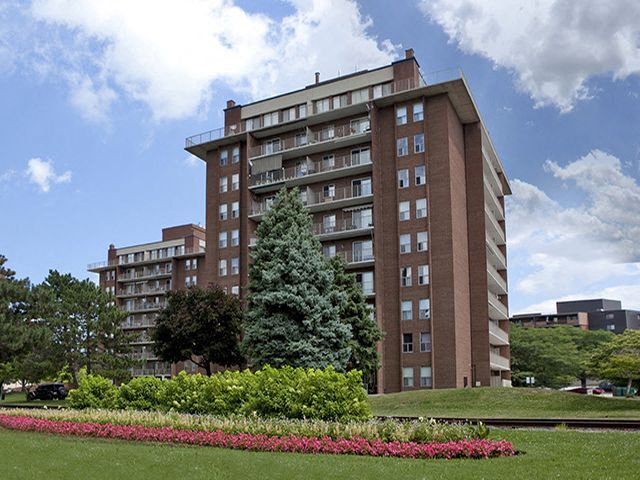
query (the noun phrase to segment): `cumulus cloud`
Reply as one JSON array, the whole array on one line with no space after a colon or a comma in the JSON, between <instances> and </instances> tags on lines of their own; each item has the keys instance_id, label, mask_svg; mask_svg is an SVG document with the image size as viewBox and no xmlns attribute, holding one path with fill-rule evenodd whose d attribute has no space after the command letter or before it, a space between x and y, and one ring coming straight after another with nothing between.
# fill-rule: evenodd
<instances>
[{"instance_id":1,"label":"cumulus cloud","mask_svg":"<svg viewBox=\"0 0 640 480\"><path fill-rule=\"evenodd\" d=\"M55 173L53 162L50 160L43 160L40 158L33 158L28 161L28 166L25 173L30 181L38 186L41 192L46 193L50 191L51 184L67 183L71 181L72 173L70 170L60 174Z\"/></svg>"},{"instance_id":2,"label":"cumulus cloud","mask_svg":"<svg viewBox=\"0 0 640 480\"><path fill-rule=\"evenodd\" d=\"M640 3L635 0L619 0L612 2L597 0L566 1L560 0L526 0L496 1L474 0L420 0L419 5L427 16L441 26L452 42L465 52L480 55L490 60L497 66L506 68L513 72L519 88L530 95L537 107L554 105L563 112L569 112L578 101L589 98L595 93L588 81L596 75L610 75L617 80L640 72Z\"/></svg>"},{"instance_id":3,"label":"cumulus cloud","mask_svg":"<svg viewBox=\"0 0 640 480\"><path fill-rule=\"evenodd\" d=\"M596 285L605 280L614 278L623 284L633 281L640 282L640 186L636 180L623 172L621 160L600 150L594 150L579 159L564 166L551 161L545 162L545 170L558 180L577 190L584 199L570 206L558 202L534 185L518 180L512 182L513 195L508 199L508 223L510 271L520 273L511 277L511 284L520 295L566 295L576 292L591 292L597 289Z\"/></svg>"},{"instance_id":4,"label":"cumulus cloud","mask_svg":"<svg viewBox=\"0 0 640 480\"><path fill-rule=\"evenodd\" d=\"M33 0L31 15L43 25L62 32L53 43L48 37L45 46L38 49L37 70L65 78L70 89L72 102L88 119L103 120L112 103L121 98L137 101L148 106L156 120L183 118L205 110L217 87L224 86L243 92L253 98L302 87L311 81L310 74L316 70L333 77L339 70L343 73L386 63L396 58L397 48L388 41L378 41L369 31L371 20L363 16L354 0L288 0L294 12L279 20L264 14L245 11L231 0L139 0L135 2L124 0Z\"/></svg>"}]
</instances>

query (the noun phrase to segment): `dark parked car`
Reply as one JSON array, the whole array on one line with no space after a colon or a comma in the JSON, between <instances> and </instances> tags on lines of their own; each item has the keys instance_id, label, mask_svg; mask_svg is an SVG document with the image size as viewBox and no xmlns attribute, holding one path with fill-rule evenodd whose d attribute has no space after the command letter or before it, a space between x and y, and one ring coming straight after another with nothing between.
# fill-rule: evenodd
<instances>
[{"instance_id":1,"label":"dark parked car","mask_svg":"<svg viewBox=\"0 0 640 480\"><path fill-rule=\"evenodd\" d=\"M567 389L566 391L571 393L586 394L600 395L604 393L605 392L604 390L600 388L586 387L577 387L575 388Z\"/></svg>"},{"instance_id":2,"label":"dark parked car","mask_svg":"<svg viewBox=\"0 0 640 480\"><path fill-rule=\"evenodd\" d=\"M67 396L67 391L63 383L44 383L46 384L41 384L27 394L27 400L31 401L39 399L40 400L64 400Z\"/></svg>"}]
</instances>

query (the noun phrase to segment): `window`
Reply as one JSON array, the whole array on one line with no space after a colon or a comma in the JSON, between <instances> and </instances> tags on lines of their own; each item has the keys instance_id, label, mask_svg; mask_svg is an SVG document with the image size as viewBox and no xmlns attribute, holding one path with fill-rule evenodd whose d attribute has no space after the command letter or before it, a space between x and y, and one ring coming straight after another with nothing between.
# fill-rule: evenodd
<instances>
[{"instance_id":1,"label":"window","mask_svg":"<svg viewBox=\"0 0 640 480\"><path fill-rule=\"evenodd\" d=\"M606 320L610 320L614 319L615 315L613 313L609 313L605 315L605 318Z\"/></svg>"},{"instance_id":2,"label":"window","mask_svg":"<svg viewBox=\"0 0 640 480\"><path fill-rule=\"evenodd\" d=\"M219 189L220 193L224 193L227 192L228 180L226 176L222 176L219 180Z\"/></svg>"},{"instance_id":3,"label":"window","mask_svg":"<svg viewBox=\"0 0 640 480\"><path fill-rule=\"evenodd\" d=\"M420 367L420 386L422 387L426 387L430 388L432 386L432 382L431 367Z\"/></svg>"},{"instance_id":4,"label":"window","mask_svg":"<svg viewBox=\"0 0 640 480\"><path fill-rule=\"evenodd\" d=\"M364 102L369 100L369 90L368 88L365 88L353 91L352 90L351 96L352 102L350 103L354 104Z\"/></svg>"},{"instance_id":5,"label":"window","mask_svg":"<svg viewBox=\"0 0 640 480\"><path fill-rule=\"evenodd\" d=\"M307 106L306 104L302 104L298 106L298 118L305 118L307 115Z\"/></svg>"},{"instance_id":6,"label":"window","mask_svg":"<svg viewBox=\"0 0 640 480\"><path fill-rule=\"evenodd\" d=\"M329 125L329 126L322 128L320 134L321 132L321 141L324 141L329 140L334 138L335 134L334 127L333 125Z\"/></svg>"},{"instance_id":7,"label":"window","mask_svg":"<svg viewBox=\"0 0 640 480\"><path fill-rule=\"evenodd\" d=\"M412 301L408 300L410 301L402 301L401 304L401 319L404 320L412 320L413 316L412 309Z\"/></svg>"},{"instance_id":8,"label":"window","mask_svg":"<svg viewBox=\"0 0 640 480\"><path fill-rule=\"evenodd\" d=\"M373 259L373 245L371 239L366 241L358 241L352 243L352 261L355 262L368 261Z\"/></svg>"},{"instance_id":9,"label":"window","mask_svg":"<svg viewBox=\"0 0 640 480\"><path fill-rule=\"evenodd\" d=\"M329 185L325 185L323 188L323 196L325 199L328 198L334 198L335 196L335 187L334 183Z\"/></svg>"},{"instance_id":10,"label":"window","mask_svg":"<svg viewBox=\"0 0 640 480\"><path fill-rule=\"evenodd\" d=\"M397 107L396 110L396 124L399 125L403 125L407 123L407 110L406 106L401 106L403 107Z\"/></svg>"},{"instance_id":11,"label":"window","mask_svg":"<svg viewBox=\"0 0 640 480\"><path fill-rule=\"evenodd\" d=\"M231 260L231 275L238 275L239 273L239 257L233 257Z\"/></svg>"},{"instance_id":12,"label":"window","mask_svg":"<svg viewBox=\"0 0 640 480\"><path fill-rule=\"evenodd\" d=\"M232 152L232 163L235 164L239 163L239 158L240 156L239 151L239 147L235 146L237 147L233 147Z\"/></svg>"},{"instance_id":13,"label":"window","mask_svg":"<svg viewBox=\"0 0 640 480\"><path fill-rule=\"evenodd\" d=\"M352 193L354 197L358 197L362 196L371 195L372 192L371 187L371 178L363 178L365 179L353 180L352 183Z\"/></svg>"},{"instance_id":14,"label":"window","mask_svg":"<svg viewBox=\"0 0 640 480\"><path fill-rule=\"evenodd\" d=\"M344 94L343 95L335 96L333 98L333 109L336 109L347 106L347 96L348 95Z\"/></svg>"},{"instance_id":15,"label":"window","mask_svg":"<svg viewBox=\"0 0 640 480\"><path fill-rule=\"evenodd\" d=\"M361 272L356 274L356 280L360 285L362 289L365 294L374 294L374 281L373 272Z\"/></svg>"},{"instance_id":16,"label":"window","mask_svg":"<svg viewBox=\"0 0 640 480\"><path fill-rule=\"evenodd\" d=\"M418 232L417 235L417 250L420 252L429 250L428 249L428 233L426 232Z\"/></svg>"},{"instance_id":17,"label":"window","mask_svg":"<svg viewBox=\"0 0 640 480\"><path fill-rule=\"evenodd\" d=\"M390 83L386 83L384 84L380 84L373 87L373 98L379 98L383 96L390 95L392 92L392 84Z\"/></svg>"},{"instance_id":18,"label":"window","mask_svg":"<svg viewBox=\"0 0 640 480\"><path fill-rule=\"evenodd\" d=\"M424 332L420 333L420 351L423 352L430 352L431 350L431 334L427 332Z\"/></svg>"},{"instance_id":19,"label":"window","mask_svg":"<svg viewBox=\"0 0 640 480\"><path fill-rule=\"evenodd\" d=\"M362 134L370 130L370 123L368 118L364 118L362 119L350 120L350 130L352 134Z\"/></svg>"},{"instance_id":20,"label":"window","mask_svg":"<svg viewBox=\"0 0 640 480\"><path fill-rule=\"evenodd\" d=\"M323 253L325 257L330 258L334 257L336 254L336 246L334 245L324 245L323 248Z\"/></svg>"},{"instance_id":21,"label":"window","mask_svg":"<svg viewBox=\"0 0 640 480\"><path fill-rule=\"evenodd\" d=\"M418 102L413 104L413 121L422 121L424 118L424 109L423 104L422 102Z\"/></svg>"},{"instance_id":22,"label":"window","mask_svg":"<svg viewBox=\"0 0 640 480\"><path fill-rule=\"evenodd\" d=\"M410 220L410 202L406 201L404 202L400 202L399 205L399 220L402 221Z\"/></svg>"},{"instance_id":23,"label":"window","mask_svg":"<svg viewBox=\"0 0 640 480\"><path fill-rule=\"evenodd\" d=\"M413 368L411 367L406 367L402 369L403 375L403 387L413 387L414 383L413 382Z\"/></svg>"},{"instance_id":24,"label":"window","mask_svg":"<svg viewBox=\"0 0 640 480\"><path fill-rule=\"evenodd\" d=\"M188 276L186 276L185 279L185 287L188 288L191 286L191 278Z\"/></svg>"},{"instance_id":25,"label":"window","mask_svg":"<svg viewBox=\"0 0 640 480\"><path fill-rule=\"evenodd\" d=\"M416 199L416 218L423 218L427 216L427 200L424 198L420 199Z\"/></svg>"},{"instance_id":26,"label":"window","mask_svg":"<svg viewBox=\"0 0 640 480\"><path fill-rule=\"evenodd\" d=\"M185 262L185 270L190 270L191 268L191 260L189 259L188 258Z\"/></svg>"},{"instance_id":27,"label":"window","mask_svg":"<svg viewBox=\"0 0 640 480\"><path fill-rule=\"evenodd\" d=\"M420 299L419 302L419 319L422 320L428 320L430 317L430 300L428 299Z\"/></svg>"},{"instance_id":28,"label":"window","mask_svg":"<svg viewBox=\"0 0 640 480\"><path fill-rule=\"evenodd\" d=\"M366 164L371 163L371 157L369 148L363 148L361 149L355 149L351 151L351 164L354 165Z\"/></svg>"},{"instance_id":29,"label":"window","mask_svg":"<svg viewBox=\"0 0 640 480\"><path fill-rule=\"evenodd\" d=\"M232 203L232 218L238 218L239 216L239 203L240 202L236 201Z\"/></svg>"},{"instance_id":30,"label":"window","mask_svg":"<svg viewBox=\"0 0 640 480\"><path fill-rule=\"evenodd\" d=\"M411 235L409 234L403 234L399 236L400 244L400 253L402 254L411 252Z\"/></svg>"},{"instance_id":31,"label":"window","mask_svg":"<svg viewBox=\"0 0 640 480\"><path fill-rule=\"evenodd\" d=\"M408 154L408 138L405 137L397 139L397 156L404 156Z\"/></svg>"},{"instance_id":32,"label":"window","mask_svg":"<svg viewBox=\"0 0 640 480\"><path fill-rule=\"evenodd\" d=\"M197 285L197 277L196 275L192 275L191 278L191 283L193 286Z\"/></svg>"},{"instance_id":33,"label":"window","mask_svg":"<svg viewBox=\"0 0 640 480\"><path fill-rule=\"evenodd\" d=\"M426 182L426 169L425 165L420 165L415 167L415 185L424 185Z\"/></svg>"},{"instance_id":34,"label":"window","mask_svg":"<svg viewBox=\"0 0 640 480\"><path fill-rule=\"evenodd\" d=\"M285 122L292 121L290 120L295 120L296 116L296 109L297 108L294 107L283 110L282 111L282 121Z\"/></svg>"},{"instance_id":35,"label":"window","mask_svg":"<svg viewBox=\"0 0 640 480\"><path fill-rule=\"evenodd\" d=\"M266 127L278 124L278 112L269 112L271 113L264 114L263 117L263 126Z\"/></svg>"},{"instance_id":36,"label":"window","mask_svg":"<svg viewBox=\"0 0 640 480\"><path fill-rule=\"evenodd\" d=\"M334 231L336 226L336 218L335 214L330 214L332 215L325 215L323 218L323 233L330 233Z\"/></svg>"},{"instance_id":37,"label":"window","mask_svg":"<svg viewBox=\"0 0 640 480\"><path fill-rule=\"evenodd\" d=\"M222 166L226 166L228 162L228 152L226 149L220 151L220 165Z\"/></svg>"},{"instance_id":38,"label":"window","mask_svg":"<svg viewBox=\"0 0 640 480\"><path fill-rule=\"evenodd\" d=\"M335 167L335 159L334 155L324 155L322 159L322 171L331 170Z\"/></svg>"},{"instance_id":39,"label":"window","mask_svg":"<svg viewBox=\"0 0 640 480\"><path fill-rule=\"evenodd\" d=\"M239 230L237 229L235 229L231 231L231 245L234 246L238 246L239 244Z\"/></svg>"},{"instance_id":40,"label":"window","mask_svg":"<svg viewBox=\"0 0 640 480\"><path fill-rule=\"evenodd\" d=\"M262 146L262 154L267 155L279 152L280 150L280 138L275 138L277 139L273 139L265 141Z\"/></svg>"},{"instance_id":41,"label":"window","mask_svg":"<svg viewBox=\"0 0 640 480\"><path fill-rule=\"evenodd\" d=\"M415 153L419 153L424 152L425 149L424 144L424 135L425 134L421 133L420 134L416 134L414 137L414 149Z\"/></svg>"},{"instance_id":42,"label":"window","mask_svg":"<svg viewBox=\"0 0 640 480\"><path fill-rule=\"evenodd\" d=\"M219 276L226 276L227 274L227 260L225 259L221 260L219 260Z\"/></svg>"},{"instance_id":43,"label":"window","mask_svg":"<svg viewBox=\"0 0 640 480\"><path fill-rule=\"evenodd\" d=\"M252 130L260 128L260 118L258 117L252 117L254 118L250 118L245 121L245 125L246 131L252 131Z\"/></svg>"},{"instance_id":44,"label":"window","mask_svg":"<svg viewBox=\"0 0 640 480\"><path fill-rule=\"evenodd\" d=\"M615 324L607 324L606 326L606 330L610 331L614 331L615 329Z\"/></svg>"},{"instance_id":45,"label":"window","mask_svg":"<svg viewBox=\"0 0 640 480\"><path fill-rule=\"evenodd\" d=\"M366 209L353 211L352 214L352 227L360 229L361 228L365 228L373 226L372 211L371 207Z\"/></svg>"},{"instance_id":46,"label":"window","mask_svg":"<svg viewBox=\"0 0 640 480\"><path fill-rule=\"evenodd\" d=\"M326 99L316 100L315 103L315 112L318 113L329 111L329 106L330 106L329 102L329 98L324 98Z\"/></svg>"},{"instance_id":47,"label":"window","mask_svg":"<svg viewBox=\"0 0 640 480\"><path fill-rule=\"evenodd\" d=\"M412 271L410 266L406 267L402 267L401 270L401 286L406 287L408 287L412 285Z\"/></svg>"},{"instance_id":48,"label":"window","mask_svg":"<svg viewBox=\"0 0 640 480\"><path fill-rule=\"evenodd\" d=\"M404 333L403 336L403 353L412 353L413 351L413 335L410 333Z\"/></svg>"},{"instance_id":49,"label":"window","mask_svg":"<svg viewBox=\"0 0 640 480\"><path fill-rule=\"evenodd\" d=\"M232 286L231 290L231 294L236 296L239 295L239 286L235 285L236 286Z\"/></svg>"},{"instance_id":50,"label":"window","mask_svg":"<svg viewBox=\"0 0 640 480\"><path fill-rule=\"evenodd\" d=\"M306 132L300 132L302 133L297 133L294 138L294 144L296 147L303 146L307 144L307 136Z\"/></svg>"},{"instance_id":51,"label":"window","mask_svg":"<svg viewBox=\"0 0 640 480\"><path fill-rule=\"evenodd\" d=\"M402 170L398 170L398 188L407 188L409 185L409 173L408 169L400 169Z\"/></svg>"},{"instance_id":52,"label":"window","mask_svg":"<svg viewBox=\"0 0 640 480\"><path fill-rule=\"evenodd\" d=\"M195 258L193 259L192 260L192 269L197 269L198 265L198 260L199 259Z\"/></svg>"},{"instance_id":53,"label":"window","mask_svg":"<svg viewBox=\"0 0 640 480\"><path fill-rule=\"evenodd\" d=\"M232 177L232 188L231 186L232 191L235 191L239 189L239 174L233 174Z\"/></svg>"},{"instance_id":54,"label":"window","mask_svg":"<svg viewBox=\"0 0 640 480\"><path fill-rule=\"evenodd\" d=\"M227 204L221 204L219 207L219 219L222 220L227 220L228 216L227 211Z\"/></svg>"},{"instance_id":55,"label":"window","mask_svg":"<svg viewBox=\"0 0 640 480\"><path fill-rule=\"evenodd\" d=\"M418 284L421 285L425 285L429 284L429 269L428 265L422 265L418 266Z\"/></svg>"}]
</instances>

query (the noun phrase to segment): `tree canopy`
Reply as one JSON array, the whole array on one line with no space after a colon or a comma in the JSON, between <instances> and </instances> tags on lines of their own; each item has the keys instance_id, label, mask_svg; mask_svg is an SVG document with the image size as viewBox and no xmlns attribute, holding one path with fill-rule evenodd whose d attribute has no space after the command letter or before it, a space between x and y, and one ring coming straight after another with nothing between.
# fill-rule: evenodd
<instances>
[{"instance_id":1,"label":"tree canopy","mask_svg":"<svg viewBox=\"0 0 640 480\"><path fill-rule=\"evenodd\" d=\"M201 367L211 376L211 364L218 364L226 367L243 364L243 360L239 346L243 317L243 310L240 302L236 297L228 295L220 288L215 285L205 289L197 287L167 293L167 305L158 315L152 337L155 343L154 351L163 361L176 362L189 360Z\"/></svg>"},{"instance_id":2,"label":"tree canopy","mask_svg":"<svg viewBox=\"0 0 640 480\"><path fill-rule=\"evenodd\" d=\"M246 319L243 346L252 365L258 367L267 364L277 367L285 365L322 368L332 365L337 371L344 371L351 356L350 342L352 338L351 327L340 320L340 308L334 298L334 275L322 253L320 241L312 235L312 220L301 200L297 188L290 191L282 189L277 195L271 208L264 216L257 230L258 242L252 250L249 277L248 311Z\"/></svg>"},{"instance_id":3,"label":"tree canopy","mask_svg":"<svg viewBox=\"0 0 640 480\"><path fill-rule=\"evenodd\" d=\"M640 379L640 331L634 330L626 330L623 334L617 335L609 342L605 344L593 355L592 362L592 368L604 378L616 381L626 381L627 385L627 395L629 395L631 390L632 382Z\"/></svg>"}]
</instances>

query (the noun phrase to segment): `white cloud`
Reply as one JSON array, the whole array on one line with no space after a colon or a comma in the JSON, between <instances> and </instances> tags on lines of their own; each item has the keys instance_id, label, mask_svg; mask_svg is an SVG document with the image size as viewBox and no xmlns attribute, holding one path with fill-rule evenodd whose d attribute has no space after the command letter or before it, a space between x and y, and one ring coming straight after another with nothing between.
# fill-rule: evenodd
<instances>
[{"instance_id":1,"label":"white cloud","mask_svg":"<svg viewBox=\"0 0 640 480\"><path fill-rule=\"evenodd\" d=\"M314 70L333 77L338 71L349 74L356 66L363 68L380 65L395 59L397 49L388 41L379 42L368 31L372 21L362 16L354 0L289 0L295 12L278 21L264 14L247 12L230 0L139 0L135 2L124 0L34 0L30 13L43 24L66 33L46 40L47 47L39 48L38 70L66 78L71 92L72 102L87 118L101 120L108 112L110 105L120 97L141 102L149 107L156 120L183 118L205 110L217 87L224 85L257 97L302 87L311 82Z\"/></svg>"},{"instance_id":2,"label":"white cloud","mask_svg":"<svg viewBox=\"0 0 640 480\"><path fill-rule=\"evenodd\" d=\"M603 290L603 282L607 285L635 283L640 284L640 187L635 179L624 174L620 159L599 150L595 150L563 167L552 161L545 162L545 170L559 180L577 188L583 199L574 205L566 206L551 198L536 186L519 180L512 181L513 196L508 199L508 224L510 271L510 282L516 293L511 298L522 296L558 296Z\"/></svg>"},{"instance_id":3,"label":"white cloud","mask_svg":"<svg viewBox=\"0 0 640 480\"><path fill-rule=\"evenodd\" d=\"M590 98L594 93L588 82L596 75L612 75L615 80L640 73L640 3L636 0L618 0L611 2L596 0L566 1L562 0L524 0L498 1L474 0L419 0L419 4L424 13L442 27L451 40L467 53L477 54L489 59L497 66L507 68L515 74L517 85L535 101L536 107L554 105L564 112L570 111L578 101Z\"/></svg>"},{"instance_id":4,"label":"white cloud","mask_svg":"<svg viewBox=\"0 0 640 480\"><path fill-rule=\"evenodd\" d=\"M28 161L28 166L26 172L25 172L29 180L37 185L41 191L45 193L49 192L51 184L66 183L70 183L72 174L71 171L67 171L60 175L56 174L52 160L43 160L39 158L33 158Z\"/></svg>"}]
</instances>

